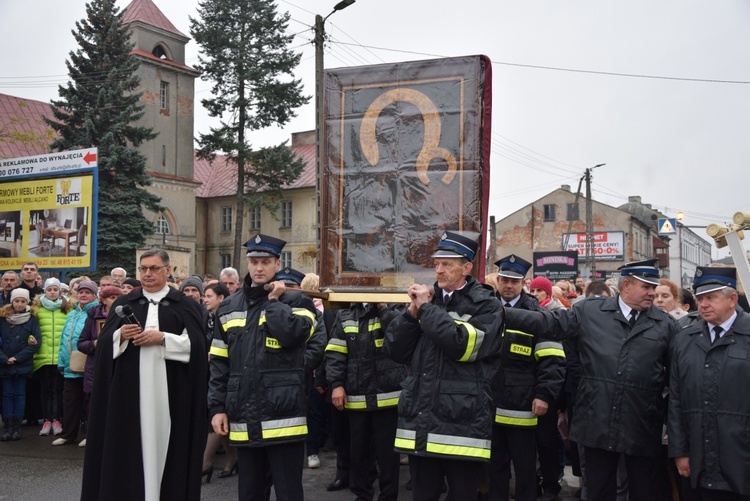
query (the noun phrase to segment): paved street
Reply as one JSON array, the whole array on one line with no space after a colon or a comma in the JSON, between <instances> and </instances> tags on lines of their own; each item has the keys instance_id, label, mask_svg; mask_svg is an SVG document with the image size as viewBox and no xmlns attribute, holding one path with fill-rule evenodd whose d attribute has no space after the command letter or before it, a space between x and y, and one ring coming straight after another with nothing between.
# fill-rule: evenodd
<instances>
[{"instance_id":1,"label":"paved street","mask_svg":"<svg viewBox=\"0 0 750 501\"><path fill-rule=\"evenodd\" d=\"M74 445L51 447L52 437L38 437L38 427L24 426L24 439L16 442L0 442L0 500L27 501L73 501L79 499L84 450ZM313 470L305 468L303 478L306 501L327 501L350 500L354 497L349 491L327 492L324 486L333 480L335 473L335 453L325 450L321 455L321 468ZM237 500L237 475L227 479L220 479L216 477L224 461L224 455L218 455L215 462L217 470L211 483L203 486L201 499L214 501ZM576 500L572 493L577 489L578 479L571 476L568 466L560 500ZM411 500L411 493L403 487L408 479L408 467L402 467L400 499Z\"/></svg>"}]
</instances>

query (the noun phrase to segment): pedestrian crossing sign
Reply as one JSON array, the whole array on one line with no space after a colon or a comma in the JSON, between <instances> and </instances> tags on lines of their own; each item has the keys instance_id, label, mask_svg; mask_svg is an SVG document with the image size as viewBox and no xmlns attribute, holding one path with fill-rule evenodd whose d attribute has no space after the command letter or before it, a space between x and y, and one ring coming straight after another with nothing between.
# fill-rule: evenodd
<instances>
[{"instance_id":1,"label":"pedestrian crossing sign","mask_svg":"<svg viewBox=\"0 0 750 501\"><path fill-rule=\"evenodd\" d=\"M658 221L658 235L672 235L676 234L676 218L659 218Z\"/></svg>"}]
</instances>

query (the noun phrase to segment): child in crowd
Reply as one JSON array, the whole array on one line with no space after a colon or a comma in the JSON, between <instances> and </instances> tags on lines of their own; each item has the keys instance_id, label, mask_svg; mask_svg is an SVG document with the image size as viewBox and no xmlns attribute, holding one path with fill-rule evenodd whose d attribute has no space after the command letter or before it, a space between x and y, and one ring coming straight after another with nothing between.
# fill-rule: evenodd
<instances>
[{"instance_id":1,"label":"child in crowd","mask_svg":"<svg viewBox=\"0 0 750 501\"><path fill-rule=\"evenodd\" d=\"M33 365L33 356L40 346L41 336L38 321L31 314L29 307L29 290L16 287L11 293L11 303L0 309L0 338L2 342L0 353L0 377L3 389L3 410L4 432L0 437L0 441L18 440L22 437L20 430L25 408L26 383L32 373Z\"/></svg>"},{"instance_id":2,"label":"child in crowd","mask_svg":"<svg viewBox=\"0 0 750 501\"><path fill-rule=\"evenodd\" d=\"M62 399L64 378L57 369L59 347L63 328L68 313L73 305L66 298L61 296L61 284L57 278L48 278L44 285L44 295L37 295L31 309L32 313L38 320L42 338L41 346L34 356L34 376L39 378L41 385L41 399L44 422L39 436L58 435L62 432Z\"/></svg>"}]
</instances>

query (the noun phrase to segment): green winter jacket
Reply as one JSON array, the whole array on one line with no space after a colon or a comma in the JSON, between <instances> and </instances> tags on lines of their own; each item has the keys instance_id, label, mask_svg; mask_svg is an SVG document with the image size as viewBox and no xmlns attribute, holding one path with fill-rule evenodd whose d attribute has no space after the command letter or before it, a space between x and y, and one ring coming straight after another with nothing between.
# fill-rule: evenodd
<instances>
[{"instance_id":1,"label":"green winter jacket","mask_svg":"<svg viewBox=\"0 0 750 501\"><path fill-rule=\"evenodd\" d=\"M61 309L54 310L50 310L40 307L37 312L36 315L40 328L42 337L42 342L38 350L34 356L34 366L33 370L36 371L46 365L52 365L57 366L58 360L59 346L63 329L67 316Z\"/></svg>"}]
</instances>

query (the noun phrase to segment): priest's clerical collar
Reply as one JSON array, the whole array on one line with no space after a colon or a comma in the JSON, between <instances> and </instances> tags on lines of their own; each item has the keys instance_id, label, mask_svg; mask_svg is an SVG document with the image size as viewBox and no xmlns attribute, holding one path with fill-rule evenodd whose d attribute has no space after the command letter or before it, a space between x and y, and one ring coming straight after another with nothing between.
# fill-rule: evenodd
<instances>
[{"instance_id":1,"label":"priest's clerical collar","mask_svg":"<svg viewBox=\"0 0 750 501\"><path fill-rule=\"evenodd\" d=\"M152 304L158 304L168 293L171 287L169 285L165 285L162 289L156 292L149 292L143 289L143 294L146 299Z\"/></svg>"}]
</instances>

